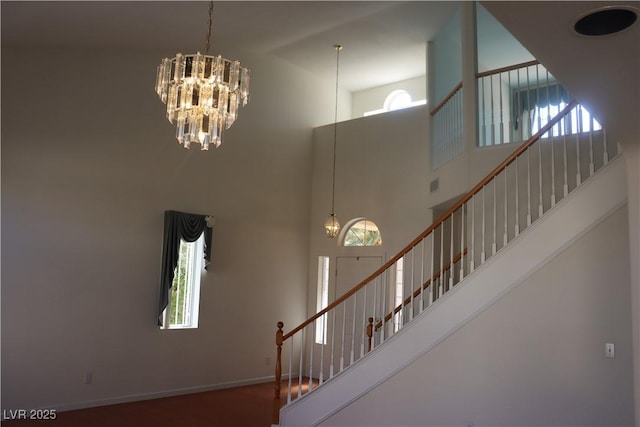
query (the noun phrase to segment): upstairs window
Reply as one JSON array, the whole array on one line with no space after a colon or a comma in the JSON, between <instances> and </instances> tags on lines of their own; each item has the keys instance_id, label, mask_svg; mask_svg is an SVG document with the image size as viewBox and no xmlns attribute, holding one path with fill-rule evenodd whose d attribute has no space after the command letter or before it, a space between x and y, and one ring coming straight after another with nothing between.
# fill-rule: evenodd
<instances>
[{"instance_id":1,"label":"upstairs window","mask_svg":"<svg viewBox=\"0 0 640 427\"><path fill-rule=\"evenodd\" d=\"M393 111L410 107L426 104L426 99L417 101L412 101L411 95L405 90L400 89L392 91L385 99L383 104L383 108L376 110L369 111L364 113L364 117L391 111Z\"/></svg>"},{"instance_id":2,"label":"upstairs window","mask_svg":"<svg viewBox=\"0 0 640 427\"><path fill-rule=\"evenodd\" d=\"M519 127L523 127L523 135L534 135L569 104L572 98L565 88L556 82L548 84L514 91L513 98L514 109L516 116L514 121L516 131ZM579 105L572 110L568 116L552 127L551 132L545 133L542 137L569 135L578 133L602 130L602 127L583 106Z\"/></svg>"},{"instance_id":3,"label":"upstairs window","mask_svg":"<svg viewBox=\"0 0 640 427\"><path fill-rule=\"evenodd\" d=\"M381 246L382 242L382 237L377 225L373 222L365 219L363 219L356 222L348 228L344 236L344 246Z\"/></svg>"}]
</instances>

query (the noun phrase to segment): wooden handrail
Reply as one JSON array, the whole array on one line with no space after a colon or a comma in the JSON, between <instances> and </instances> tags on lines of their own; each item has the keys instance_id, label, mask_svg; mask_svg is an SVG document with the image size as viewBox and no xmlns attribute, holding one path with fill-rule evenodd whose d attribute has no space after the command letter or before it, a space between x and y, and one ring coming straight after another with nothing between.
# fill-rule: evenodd
<instances>
[{"instance_id":1,"label":"wooden handrail","mask_svg":"<svg viewBox=\"0 0 640 427\"><path fill-rule=\"evenodd\" d=\"M462 252L458 253L453 259L453 260L444 265L442 269L436 272L420 287L415 290L412 295L406 298L402 303L395 307L393 311L389 313L381 320L376 323L374 331L376 331L383 326L383 322L385 323L391 319L393 315L397 313L404 307L410 304L413 298L415 298L419 296L421 292L425 289L434 281L447 271L451 269L453 265L459 261L467 252L467 247Z\"/></svg>"},{"instance_id":2,"label":"wooden handrail","mask_svg":"<svg viewBox=\"0 0 640 427\"><path fill-rule=\"evenodd\" d=\"M539 61L535 60L522 63L504 67L479 73L476 74L476 78L479 78L491 75L498 74L514 70L531 66L540 65Z\"/></svg>"},{"instance_id":3,"label":"wooden handrail","mask_svg":"<svg viewBox=\"0 0 640 427\"><path fill-rule=\"evenodd\" d=\"M291 331L283 336L283 341L289 338L312 322L319 318L333 309L353 295L385 271L423 240L428 235L432 232L450 216L459 209L497 175L513 162L541 137L553 127L577 105L577 101L573 100L558 114L554 117L535 134L525 142L493 170L482 180L468 192L463 196L448 210L439 217L425 230L399 252L377 270L362 281L349 291L322 310L302 323Z\"/></svg>"},{"instance_id":4,"label":"wooden handrail","mask_svg":"<svg viewBox=\"0 0 640 427\"><path fill-rule=\"evenodd\" d=\"M430 113L431 116L435 115L457 92L461 89L463 85L462 81L461 80L445 97Z\"/></svg>"}]
</instances>

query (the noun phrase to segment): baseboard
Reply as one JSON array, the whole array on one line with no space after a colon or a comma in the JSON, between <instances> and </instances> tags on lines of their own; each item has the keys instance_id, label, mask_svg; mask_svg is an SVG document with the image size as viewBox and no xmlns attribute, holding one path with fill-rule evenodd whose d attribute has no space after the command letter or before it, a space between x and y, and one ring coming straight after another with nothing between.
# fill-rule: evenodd
<instances>
[{"instance_id":1,"label":"baseboard","mask_svg":"<svg viewBox=\"0 0 640 427\"><path fill-rule=\"evenodd\" d=\"M189 394L206 392L244 386L273 382L275 378L274 376L261 377L206 385L166 390L155 392L144 393L121 396L59 405L47 406L47 409L55 409L60 412L104 406L148 400ZM283 375L283 379L287 379L288 376ZM296 372L295 377L299 376Z\"/></svg>"}]
</instances>

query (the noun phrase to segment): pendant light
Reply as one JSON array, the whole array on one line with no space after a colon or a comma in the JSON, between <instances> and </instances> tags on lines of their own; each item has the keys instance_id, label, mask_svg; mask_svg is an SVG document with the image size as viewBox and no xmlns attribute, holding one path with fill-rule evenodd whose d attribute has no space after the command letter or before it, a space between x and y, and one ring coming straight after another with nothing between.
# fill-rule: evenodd
<instances>
[{"instance_id":1,"label":"pendant light","mask_svg":"<svg viewBox=\"0 0 640 427\"><path fill-rule=\"evenodd\" d=\"M324 226L326 234L329 238L334 238L338 235L341 226L335 213L335 184L336 162L337 127L338 111L338 91L339 61L339 57L342 46L337 43L334 47L336 51L336 75L335 98L334 134L333 149L332 187L331 212L325 222Z\"/></svg>"}]
</instances>

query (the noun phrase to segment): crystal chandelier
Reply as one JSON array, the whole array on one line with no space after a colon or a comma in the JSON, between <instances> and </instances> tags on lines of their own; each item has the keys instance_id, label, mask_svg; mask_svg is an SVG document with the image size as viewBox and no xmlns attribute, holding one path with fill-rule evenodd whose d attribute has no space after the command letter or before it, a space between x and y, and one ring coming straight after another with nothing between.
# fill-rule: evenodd
<instances>
[{"instance_id":1,"label":"crystal chandelier","mask_svg":"<svg viewBox=\"0 0 640 427\"><path fill-rule=\"evenodd\" d=\"M341 226L334 211L335 199L335 181L336 159L337 128L338 108L338 82L339 60L339 54L342 49L341 45L337 44L333 46L336 50L336 78L335 101L334 132L333 155L332 193L331 212L324 224L326 235L330 238L334 238L338 235Z\"/></svg>"},{"instance_id":2,"label":"crystal chandelier","mask_svg":"<svg viewBox=\"0 0 640 427\"><path fill-rule=\"evenodd\" d=\"M199 143L202 150L208 150L210 145L219 146L222 141L223 130L228 128L236 121L240 100L243 106L247 104L249 97L249 86L250 74L248 69L242 67L238 61L231 61L221 57L209 55L213 9L213 2L209 2L208 29L204 54L199 53L184 55L178 52L174 58L164 58L157 69L156 92L167 108L167 118L172 123L176 122L177 127L176 136L180 144L187 148L194 142Z\"/></svg>"}]
</instances>

